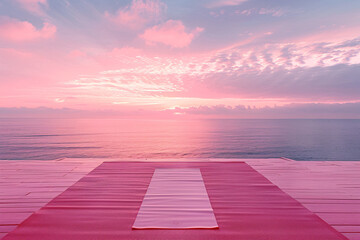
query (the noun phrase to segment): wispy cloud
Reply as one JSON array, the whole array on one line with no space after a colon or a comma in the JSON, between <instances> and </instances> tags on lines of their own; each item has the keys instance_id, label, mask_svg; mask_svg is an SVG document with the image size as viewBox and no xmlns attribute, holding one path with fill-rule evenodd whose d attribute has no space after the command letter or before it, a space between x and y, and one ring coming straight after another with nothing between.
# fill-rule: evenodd
<instances>
[{"instance_id":1,"label":"wispy cloud","mask_svg":"<svg viewBox=\"0 0 360 240\"><path fill-rule=\"evenodd\" d=\"M212 1L206 5L206 7L211 8L215 8L227 6L234 6L239 5L243 3L249 1L247 0L214 0Z\"/></svg>"},{"instance_id":2,"label":"wispy cloud","mask_svg":"<svg viewBox=\"0 0 360 240\"><path fill-rule=\"evenodd\" d=\"M200 33L205 29L198 27L191 31L192 32L187 32L185 27L181 21L175 20L169 20L162 24L146 29L144 33L139 36L144 39L148 45L153 45L159 43L170 46L176 48L182 48L188 46L192 41L195 36Z\"/></svg>"},{"instance_id":3,"label":"wispy cloud","mask_svg":"<svg viewBox=\"0 0 360 240\"><path fill-rule=\"evenodd\" d=\"M236 9L235 14L239 14L248 16L257 14L260 15L270 15L275 17L279 17L283 16L286 12L284 9L278 8L252 8L248 9L242 10L237 10Z\"/></svg>"},{"instance_id":4,"label":"wispy cloud","mask_svg":"<svg viewBox=\"0 0 360 240\"><path fill-rule=\"evenodd\" d=\"M171 81L165 80L156 76L145 76L134 74L124 74L109 76L87 77L83 77L70 82L69 85L70 85L78 89L81 89L90 92L92 90L101 94L106 94L111 93L116 95L120 93L124 97L144 97L148 95L153 95L162 94L168 92L180 91L182 89L177 86L175 81Z\"/></svg>"},{"instance_id":5,"label":"wispy cloud","mask_svg":"<svg viewBox=\"0 0 360 240\"><path fill-rule=\"evenodd\" d=\"M355 39L351 41L328 43L271 44L261 47L243 44L201 55L186 57L161 57L147 56L136 49L115 49L104 58L117 63L122 68L102 71L96 75L78 79L69 83L71 86L84 91L105 93L109 96L116 96L120 93L125 97L169 96L183 98L205 98L210 99L233 98L237 99L252 98L258 99L271 98L276 98L294 102L309 101L342 101L359 100L358 93L360 86L357 77L360 73L360 43Z\"/></svg>"},{"instance_id":6,"label":"wispy cloud","mask_svg":"<svg viewBox=\"0 0 360 240\"><path fill-rule=\"evenodd\" d=\"M272 118L276 119L287 118L308 118L312 119L316 118L321 119L321 118L328 119L337 118L344 119L356 119L360 118L360 102L353 103L336 103L332 104L326 103L306 103L288 104L283 106L263 107L250 107L242 105L234 106L234 107L222 105L210 106L204 106L184 108L176 108L166 111L174 113L179 113L183 115L224 118Z\"/></svg>"},{"instance_id":7,"label":"wispy cloud","mask_svg":"<svg viewBox=\"0 0 360 240\"><path fill-rule=\"evenodd\" d=\"M42 16L45 14L45 10L48 5L48 4L47 0L14 0L19 3L21 7L33 14L37 15Z\"/></svg>"},{"instance_id":8,"label":"wispy cloud","mask_svg":"<svg viewBox=\"0 0 360 240\"><path fill-rule=\"evenodd\" d=\"M155 23L159 21L163 16L166 11L166 4L158 0L133 0L131 4L123 8L120 8L115 15L113 15L107 12L105 14L106 17L113 22L123 27L128 28L132 28L136 29L144 26L149 23Z\"/></svg>"}]
</instances>

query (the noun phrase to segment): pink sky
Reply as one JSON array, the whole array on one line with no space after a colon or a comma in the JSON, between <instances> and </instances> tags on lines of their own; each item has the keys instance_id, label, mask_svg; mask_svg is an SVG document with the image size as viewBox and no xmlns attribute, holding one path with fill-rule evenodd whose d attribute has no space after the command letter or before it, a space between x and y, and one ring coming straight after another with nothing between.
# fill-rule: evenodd
<instances>
[{"instance_id":1,"label":"pink sky","mask_svg":"<svg viewBox=\"0 0 360 240\"><path fill-rule=\"evenodd\" d=\"M123 1L31 0L5 0L0 3L0 114L7 117L9 112L22 112L27 115L46 109L53 111L67 109L80 112L107 113L125 116L140 112L146 115L162 115L178 117L182 115L222 117L303 117L360 118L360 15L360 2L347 0L291 1L240 0L178 1L142 0Z\"/></svg>"}]
</instances>

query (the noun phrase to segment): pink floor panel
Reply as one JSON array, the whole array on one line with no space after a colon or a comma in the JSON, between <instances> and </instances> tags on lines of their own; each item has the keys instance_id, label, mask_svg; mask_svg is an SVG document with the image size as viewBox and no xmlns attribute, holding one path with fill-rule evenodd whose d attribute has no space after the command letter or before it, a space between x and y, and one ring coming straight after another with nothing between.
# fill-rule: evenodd
<instances>
[{"instance_id":1,"label":"pink floor panel","mask_svg":"<svg viewBox=\"0 0 360 240\"><path fill-rule=\"evenodd\" d=\"M105 162L55 198L23 222L12 232L5 236L4 240L55 240L62 239L75 240L137 239L217 239L276 240L332 240L346 238L325 222L245 163L193 162ZM158 168L199 168L219 227L218 229L197 229L175 230L154 229L148 230L131 230L155 169Z\"/></svg>"}]
</instances>

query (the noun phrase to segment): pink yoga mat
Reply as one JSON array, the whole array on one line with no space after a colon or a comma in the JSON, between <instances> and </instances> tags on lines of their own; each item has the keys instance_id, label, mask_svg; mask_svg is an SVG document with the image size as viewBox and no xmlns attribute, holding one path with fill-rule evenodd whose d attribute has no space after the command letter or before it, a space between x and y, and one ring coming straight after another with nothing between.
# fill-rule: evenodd
<instances>
[{"instance_id":1,"label":"pink yoga mat","mask_svg":"<svg viewBox=\"0 0 360 240\"><path fill-rule=\"evenodd\" d=\"M329 225L281 190L245 163L222 163L210 162L206 163L138 162L106 162L98 167L26 220L16 229L3 239L8 240L85 240L154 239L158 240L176 239L197 240L201 239L288 240L324 240L347 239ZM132 226L135 220L154 172L155 168L199 168L219 227L218 229L152 230L132 230Z\"/></svg>"}]
</instances>

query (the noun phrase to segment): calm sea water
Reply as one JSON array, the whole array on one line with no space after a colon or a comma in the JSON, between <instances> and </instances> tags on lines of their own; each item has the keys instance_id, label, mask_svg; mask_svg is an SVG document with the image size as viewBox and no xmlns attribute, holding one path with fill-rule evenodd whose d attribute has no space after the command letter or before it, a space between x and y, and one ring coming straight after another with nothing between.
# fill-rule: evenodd
<instances>
[{"instance_id":1,"label":"calm sea water","mask_svg":"<svg viewBox=\"0 0 360 240\"><path fill-rule=\"evenodd\" d=\"M0 159L42 159L46 160L64 157L144 158L181 158L194 157L231 158L257 158L286 157L298 160L360 160L360 120L187 120L130 120L108 119L0 119Z\"/></svg>"}]
</instances>

